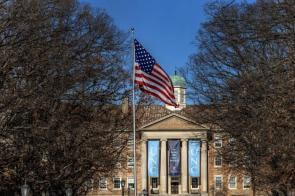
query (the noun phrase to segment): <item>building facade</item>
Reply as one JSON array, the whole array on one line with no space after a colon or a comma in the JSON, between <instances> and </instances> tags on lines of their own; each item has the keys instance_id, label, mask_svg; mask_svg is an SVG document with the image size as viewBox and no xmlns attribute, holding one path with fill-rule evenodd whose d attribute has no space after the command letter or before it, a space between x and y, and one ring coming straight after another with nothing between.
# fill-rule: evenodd
<instances>
[{"instance_id":1,"label":"building facade","mask_svg":"<svg viewBox=\"0 0 295 196\"><path fill-rule=\"evenodd\" d=\"M155 106L146 109L142 125L137 131L136 151L137 175L137 191L139 196L146 192L149 195L246 195L252 195L250 184L250 178L246 176L227 172L221 158L217 153L218 149L222 147L222 140L216 135L212 136L210 128L204 125L187 118L182 110L186 107L186 103L185 92L186 88L184 79L176 74L171 77L175 90L176 100L180 108ZM132 147L133 141L130 139L129 153L127 153L127 165L111 178L101 178L98 183L88 194L89 196L108 195L133 195L134 185L133 168L134 170L134 160L132 154ZM121 181L125 181L125 185L123 188Z\"/></svg>"}]
</instances>

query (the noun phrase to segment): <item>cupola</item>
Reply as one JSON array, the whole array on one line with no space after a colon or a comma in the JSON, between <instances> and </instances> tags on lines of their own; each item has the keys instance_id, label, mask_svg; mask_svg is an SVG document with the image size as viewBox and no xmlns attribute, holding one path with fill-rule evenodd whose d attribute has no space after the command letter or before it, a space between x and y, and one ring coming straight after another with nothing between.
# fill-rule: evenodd
<instances>
[{"instance_id":1,"label":"cupola","mask_svg":"<svg viewBox=\"0 0 295 196\"><path fill-rule=\"evenodd\" d=\"M179 106L176 108L172 106L166 105L166 109L167 108L174 111L176 110L180 110L186 107L186 83L184 78L179 75L178 76L176 71L175 70L175 74L171 76L170 76L172 83L174 87L174 93L176 100L176 101Z\"/></svg>"}]
</instances>

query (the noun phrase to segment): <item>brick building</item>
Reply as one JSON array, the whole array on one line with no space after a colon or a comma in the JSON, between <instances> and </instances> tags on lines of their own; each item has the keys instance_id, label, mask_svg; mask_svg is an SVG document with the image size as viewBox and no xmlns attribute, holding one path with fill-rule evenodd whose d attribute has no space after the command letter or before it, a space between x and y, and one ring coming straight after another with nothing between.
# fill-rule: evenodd
<instances>
[{"instance_id":1,"label":"brick building","mask_svg":"<svg viewBox=\"0 0 295 196\"><path fill-rule=\"evenodd\" d=\"M177 75L171 77L174 86L176 99L180 106L179 108L175 108L167 106L152 106L145 108L140 128L137 129L137 157L137 191L140 196L144 189L150 195L248 195L252 195L250 184L250 177L231 173L226 170L226 166L223 162L221 157L215 152L223 146L223 141L216 135L211 134L212 130L207 126L194 121L187 117L185 112L186 104L185 90L186 90L184 79ZM130 138L126 165L111 178L101 178L98 183L96 188L93 188L88 194L89 196L108 195L122 195L122 189L121 182L123 179L126 183L124 190L125 195L132 195L134 188L133 168L134 164L132 153L133 146L132 133ZM179 172L175 175L170 171L173 170L173 155L170 150L173 143L178 145L176 149L176 154L179 160L178 167ZM155 168L156 174L152 174L151 167L153 167L151 160L152 143L156 144L157 150L155 151L157 159L156 161L157 167ZM196 167L196 172L194 175L192 167Z\"/></svg>"}]
</instances>

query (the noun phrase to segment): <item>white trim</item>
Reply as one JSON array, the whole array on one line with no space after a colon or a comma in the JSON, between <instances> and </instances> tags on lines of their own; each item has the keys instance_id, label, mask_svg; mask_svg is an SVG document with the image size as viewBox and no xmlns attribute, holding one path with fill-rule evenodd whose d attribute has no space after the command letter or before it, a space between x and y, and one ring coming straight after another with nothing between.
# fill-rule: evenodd
<instances>
[{"instance_id":1,"label":"white trim","mask_svg":"<svg viewBox=\"0 0 295 196\"><path fill-rule=\"evenodd\" d=\"M107 178L103 177L99 179L99 183L98 188L100 191L104 191L107 190L108 184ZM101 188L101 186L100 185L102 180L106 181L105 182L105 188Z\"/></svg>"},{"instance_id":2,"label":"white trim","mask_svg":"<svg viewBox=\"0 0 295 196\"><path fill-rule=\"evenodd\" d=\"M214 137L214 147L217 148L221 148L223 144L222 138L219 134L215 134ZM220 146L216 146L217 143L220 143Z\"/></svg>"},{"instance_id":3,"label":"white trim","mask_svg":"<svg viewBox=\"0 0 295 196\"><path fill-rule=\"evenodd\" d=\"M222 167L223 159L222 161L222 156L217 154L214 156L214 168L221 168ZM216 165L216 157L219 156L221 160L221 165Z\"/></svg>"},{"instance_id":4,"label":"white trim","mask_svg":"<svg viewBox=\"0 0 295 196\"><path fill-rule=\"evenodd\" d=\"M199 190L200 188L200 177L191 177L191 182L190 186L191 190ZM198 187L197 188L193 188L192 185L192 178L197 178L198 180Z\"/></svg>"},{"instance_id":5,"label":"white trim","mask_svg":"<svg viewBox=\"0 0 295 196\"><path fill-rule=\"evenodd\" d=\"M128 156L127 154L127 168L134 168L134 160L133 156ZM132 163L132 162L129 162L129 159L133 159L133 161L133 165L129 164Z\"/></svg>"},{"instance_id":6,"label":"white trim","mask_svg":"<svg viewBox=\"0 0 295 196\"><path fill-rule=\"evenodd\" d=\"M229 175L228 180L228 188L232 190L235 189L237 189L237 176L231 175ZM230 187L230 178L233 177L234 177L235 181L235 187Z\"/></svg>"},{"instance_id":7,"label":"white trim","mask_svg":"<svg viewBox=\"0 0 295 196\"><path fill-rule=\"evenodd\" d=\"M112 185L113 190L121 190L122 189L121 184L121 182L122 178L120 177L113 177L113 187ZM120 188L115 188L115 182L114 184L115 180L115 179L119 179L120 183L119 186L120 184Z\"/></svg>"},{"instance_id":8,"label":"white trim","mask_svg":"<svg viewBox=\"0 0 295 196\"><path fill-rule=\"evenodd\" d=\"M251 177L249 176L243 176L243 180L242 187L243 185L243 190L249 190L251 186ZM249 188L245 188L245 177L248 177L250 181L249 184Z\"/></svg>"},{"instance_id":9,"label":"white trim","mask_svg":"<svg viewBox=\"0 0 295 196\"><path fill-rule=\"evenodd\" d=\"M200 124L190 119L178 114L174 113L167 115L159 119L149 123L139 128L138 131L142 130L146 131L147 130L151 130L147 128L151 127L150 126L161 122L172 117L177 117L185 121L192 122L190 123L197 125L195 126L199 126L198 130L209 130L209 127L205 126L207 125Z\"/></svg>"},{"instance_id":10,"label":"white trim","mask_svg":"<svg viewBox=\"0 0 295 196\"><path fill-rule=\"evenodd\" d=\"M129 180L133 179L133 187L134 185L134 177L133 176L129 176L128 178L127 176L127 190L129 187ZM134 190L134 188L130 188L130 190Z\"/></svg>"},{"instance_id":11,"label":"white trim","mask_svg":"<svg viewBox=\"0 0 295 196\"><path fill-rule=\"evenodd\" d=\"M159 190L159 185L160 181L159 183L160 178L158 177L150 177L150 187L154 190ZM155 188L153 188L152 178L153 180L154 178L157 179L157 187Z\"/></svg>"},{"instance_id":12,"label":"white trim","mask_svg":"<svg viewBox=\"0 0 295 196\"><path fill-rule=\"evenodd\" d=\"M221 175L215 175L214 178L214 185L215 189L220 190L223 188L223 176ZM217 177L221 177L221 187L216 187L216 179Z\"/></svg>"}]
</instances>

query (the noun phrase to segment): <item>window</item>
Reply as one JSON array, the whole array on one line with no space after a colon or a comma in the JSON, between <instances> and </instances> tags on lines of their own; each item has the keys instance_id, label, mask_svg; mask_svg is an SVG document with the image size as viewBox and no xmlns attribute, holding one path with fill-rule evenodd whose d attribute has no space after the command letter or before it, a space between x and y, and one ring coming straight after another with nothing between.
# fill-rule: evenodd
<instances>
[{"instance_id":1,"label":"window","mask_svg":"<svg viewBox=\"0 0 295 196\"><path fill-rule=\"evenodd\" d=\"M90 179L85 182L85 186L91 190L93 190L94 184L94 180L92 179Z\"/></svg>"},{"instance_id":2,"label":"window","mask_svg":"<svg viewBox=\"0 0 295 196\"><path fill-rule=\"evenodd\" d=\"M133 168L134 166L134 158L132 157L127 157L127 167L129 168Z\"/></svg>"},{"instance_id":3,"label":"window","mask_svg":"<svg viewBox=\"0 0 295 196\"><path fill-rule=\"evenodd\" d=\"M127 181L127 185L128 187L126 188L129 188L133 190L134 188L134 178L132 177L128 177Z\"/></svg>"},{"instance_id":4,"label":"window","mask_svg":"<svg viewBox=\"0 0 295 196\"><path fill-rule=\"evenodd\" d=\"M112 146L116 149L120 149L122 147L123 143L122 142L122 138L118 137L116 138L114 138L113 143L113 145Z\"/></svg>"},{"instance_id":5,"label":"window","mask_svg":"<svg viewBox=\"0 0 295 196\"><path fill-rule=\"evenodd\" d=\"M244 176L243 179L243 188L245 189L249 189L250 187L251 182L251 178L248 176Z\"/></svg>"},{"instance_id":6,"label":"window","mask_svg":"<svg viewBox=\"0 0 295 196\"><path fill-rule=\"evenodd\" d=\"M175 89L174 93L175 97L177 103L179 103L179 96L178 98L179 94L178 89Z\"/></svg>"},{"instance_id":7,"label":"window","mask_svg":"<svg viewBox=\"0 0 295 196\"><path fill-rule=\"evenodd\" d=\"M180 103L183 104L184 104L185 100L185 98L184 89L180 89Z\"/></svg>"},{"instance_id":8,"label":"window","mask_svg":"<svg viewBox=\"0 0 295 196\"><path fill-rule=\"evenodd\" d=\"M117 169L121 168L121 163L116 163L115 168Z\"/></svg>"},{"instance_id":9,"label":"window","mask_svg":"<svg viewBox=\"0 0 295 196\"><path fill-rule=\"evenodd\" d=\"M107 188L107 179L103 177L103 179L102 177L99 181L99 189L102 190L106 190Z\"/></svg>"},{"instance_id":10,"label":"window","mask_svg":"<svg viewBox=\"0 0 295 196\"><path fill-rule=\"evenodd\" d=\"M158 188L158 178L151 178L151 184L153 189L156 188Z\"/></svg>"},{"instance_id":11,"label":"window","mask_svg":"<svg viewBox=\"0 0 295 196\"><path fill-rule=\"evenodd\" d=\"M121 178L117 177L114 177L113 180L113 188L116 189L121 189Z\"/></svg>"},{"instance_id":12,"label":"window","mask_svg":"<svg viewBox=\"0 0 295 196\"><path fill-rule=\"evenodd\" d=\"M215 188L217 189L221 189L222 187L222 177L220 174L219 176L215 176Z\"/></svg>"},{"instance_id":13,"label":"window","mask_svg":"<svg viewBox=\"0 0 295 196\"><path fill-rule=\"evenodd\" d=\"M192 177L192 183L191 181L192 184L191 185L192 189L198 189L199 187L199 182L198 184L199 180L198 177Z\"/></svg>"},{"instance_id":14,"label":"window","mask_svg":"<svg viewBox=\"0 0 295 196\"><path fill-rule=\"evenodd\" d=\"M237 181L236 176L230 176L229 179L229 189L236 189L237 188L237 184L236 179Z\"/></svg>"},{"instance_id":15,"label":"window","mask_svg":"<svg viewBox=\"0 0 295 196\"><path fill-rule=\"evenodd\" d=\"M245 163L246 164L251 165L252 161L253 161L248 153L244 153L246 154L243 154L243 160Z\"/></svg>"},{"instance_id":16,"label":"window","mask_svg":"<svg viewBox=\"0 0 295 196\"><path fill-rule=\"evenodd\" d=\"M216 155L214 161L214 166L217 167L221 167L222 165L222 159L221 155Z\"/></svg>"},{"instance_id":17,"label":"window","mask_svg":"<svg viewBox=\"0 0 295 196\"><path fill-rule=\"evenodd\" d=\"M215 148L219 148L222 147L222 139L220 135L216 134L214 137L214 146Z\"/></svg>"},{"instance_id":18,"label":"window","mask_svg":"<svg viewBox=\"0 0 295 196\"><path fill-rule=\"evenodd\" d=\"M42 161L47 162L48 161L49 153L48 151L44 151L42 154Z\"/></svg>"},{"instance_id":19,"label":"window","mask_svg":"<svg viewBox=\"0 0 295 196\"><path fill-rule=\"evenodd\" d=\"M229 142L230 145L235 145L235 144L237 140L234 138L229 138L228 142Z\"/></svg>"}]
</instances>

